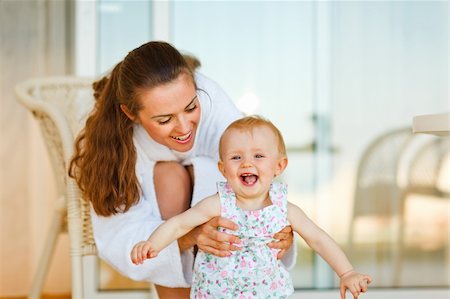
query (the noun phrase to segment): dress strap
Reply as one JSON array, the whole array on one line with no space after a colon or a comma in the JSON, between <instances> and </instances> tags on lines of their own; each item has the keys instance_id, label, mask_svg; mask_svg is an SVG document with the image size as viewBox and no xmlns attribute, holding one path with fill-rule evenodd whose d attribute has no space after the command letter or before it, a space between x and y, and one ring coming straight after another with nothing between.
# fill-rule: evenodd
<instances>
[{"instance_id":1,"label":"dress strap","mask_svg":"<svg viewBox=\"0 0 450 299\"><path fill-rule=\"evenodd\" d=\"M272 203L277 206L282 210L282 213L287 215L287 202L288 204L287 195L287 184L280 182L272 182L272 184L269 192Z\"/></svg>"},{"instance_id":2,"label":"dress strap","mask_svg":"<svg viewBox=\"0 0 450 299\"><path fill-rule=\"evenodd\" d=\"M236 200L235 194L231 188L231 186L226 182L217 182L217 188L221 206L221 216L227 218L231 219L234 214L235 216L235 212Z\"/></svg>"}]
</instances>

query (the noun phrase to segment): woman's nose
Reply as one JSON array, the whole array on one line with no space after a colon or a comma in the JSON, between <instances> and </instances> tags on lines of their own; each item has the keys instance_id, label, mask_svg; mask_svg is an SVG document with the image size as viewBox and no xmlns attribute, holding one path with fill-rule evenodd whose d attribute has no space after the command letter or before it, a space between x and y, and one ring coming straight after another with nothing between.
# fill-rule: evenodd
<instances>
[{"instance_id":1,"label":"woman's nose","mask_svg":"<svg viewBox=\"0 0 450 299\"><path fill-rule=\"evenodd\" d=\"M189 125L189 120L184 116L179 116L178 119L178 124L177 129L182 133L186 133L190 130Z\"/></svg>"}]
</instances>

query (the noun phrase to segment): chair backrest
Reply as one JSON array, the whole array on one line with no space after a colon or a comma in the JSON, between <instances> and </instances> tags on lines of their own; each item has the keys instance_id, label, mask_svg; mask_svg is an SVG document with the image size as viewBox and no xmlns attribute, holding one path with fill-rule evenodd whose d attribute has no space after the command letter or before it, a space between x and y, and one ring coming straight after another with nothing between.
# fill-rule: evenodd
<instances>
[{"instance_id":1,"label":"chair backrest","mask_svg":"<svg viewBox=\"0 0 450 299\"><path fill-rule=\"evenodd\" d=\"M75 77L49 77L47 78L32 79L16 85L15 92L20 102L29 110L38 121L48 150L57 182L59 193L65 196L68 210L68 222L71 244L71 251L82 255L89 254L96 254L90 217L90 208L88 203L82 199L81 194L74 180L67 175L68 163L73 153L73 146L74 138L83 126L87 115L94 105L92 83L91 79Z\"/></svg>"},{"instance_id":2,"label":"chair backrest","mask_svg":"<svg viewBox=\"0 0 450 299\"><path fill-rule=\"evenodd\" d=\"M410 128L400 128L385 133L381 135L368 145L362 156L359 163L357 173L354 197L354 205L353 218L366 215L377 215L394 216L400 212L402 191L399 182L399 167L404 153L409 143L412 141L413 135Z\"/></svg>"},{"instance_id":3,"label":"chair backrest","mask_svg":"<svg viewBox=\"0 0 450 299\"><path fill-rule=\"evenodd\" d=\"M411 165L408 172L407 183L405 188L405 192L432 196L444 198L448 198L450 195L450 176L449 172L450 162L450 138L434 137L419 148L415 153L411 161ZM442 182L447 183L446 186L441 186L441 179L444 178Z\"/></svg>"}]
</instances>

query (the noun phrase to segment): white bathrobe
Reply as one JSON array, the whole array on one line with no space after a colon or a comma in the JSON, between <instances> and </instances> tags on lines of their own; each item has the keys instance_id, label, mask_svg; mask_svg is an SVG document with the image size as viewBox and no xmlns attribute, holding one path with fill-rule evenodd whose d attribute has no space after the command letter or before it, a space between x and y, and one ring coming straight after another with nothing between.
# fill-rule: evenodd
<instances>
[{"instance_id":1,"label":"white bathrobe","mask_svg":"<svg viewBox=\"0 0 450 299\"><path fill-rule=\"evenodd\" d=\"M184 165L193 165L195 181L192 200L192 206L204 198L216 193L216 182L225 180L217 168L218 154L218 145L221 134L230 123L242 115L218 84L206 77L197 73L195 77L201 110L201 117L194 146L188 153L176 152L154 141L141 125L135 125L133 138L137 153L136 173L142 190L140 200L125 213L118 214L107 217L98 216L92 208L91 213L94 235L100 257L124 275L136 280L147 280L159 285L170 287L190 287L192 278L193 260L193 250L187 250L181 253L176 241L160 252L156 258L147 260L141 265L135 265L131 262L130 253L133 245L139 241L146 240L155 229L163 222L156 199L153 182L153 169L156 161L178 161ZM295 250L293 245L283 261L289 268L295 263Z\"/></svg>"}]
</instances>

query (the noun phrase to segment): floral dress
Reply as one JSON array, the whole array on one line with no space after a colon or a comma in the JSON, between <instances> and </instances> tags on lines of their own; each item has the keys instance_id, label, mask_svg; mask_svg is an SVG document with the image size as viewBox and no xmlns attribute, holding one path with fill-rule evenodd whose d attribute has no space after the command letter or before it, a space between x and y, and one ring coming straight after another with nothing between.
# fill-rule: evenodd
<instances>
[{"instance_id":1,"label":"floral dress","mask_svg":"<svg viewBox=\"0 0 450 299\"><path fill-rule=\"evenodd\" d=\"M226 298L240 299L249 298L286 298L293 293L292 281L288 272L277 258L278 250L269 248L266 244L273 240L273 235L289 224L287 220L287 189L285 184L273 182L269 192L272 205L259 210L251 211L241 209L236 204L236 198L235 194L226 182L218 182L217 186L221 204L221 216L228 218L239 225L239 231L232 231L222 228L220 230L240 237L241 243L235 245L242 246L241 250L233 251L230 257L218 257L200 250L196 256L191 294L190 298L211 298L215 299Z\"/></svg>"}]
</instances>

